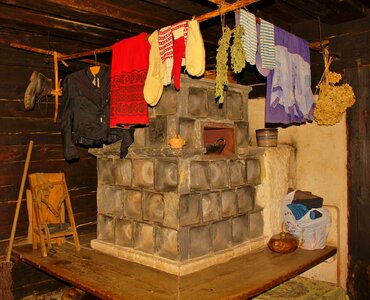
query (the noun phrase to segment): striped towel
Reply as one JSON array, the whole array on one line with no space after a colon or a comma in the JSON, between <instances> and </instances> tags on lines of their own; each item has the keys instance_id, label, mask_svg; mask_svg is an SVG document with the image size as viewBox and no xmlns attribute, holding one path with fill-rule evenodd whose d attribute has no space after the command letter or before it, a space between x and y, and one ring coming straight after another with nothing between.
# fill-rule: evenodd
<instances>
[{"instance_id":1,"label":"striped towel","mask_svg":"<svg viewBox=\"0 0 370 300\"><path fill-rule=\"evenodd\" d=\"M262 19L261 18L260 35L260 51L261 55L262 67L267 69L272 70L275 68L276 64L275 51L274 26L274 25Z\"/></svg>"},{"instance_id":2,"label":"striped towel","mask_svg":"<svg viewBox=\"0 0 370 300\"><path fill-rule=\"evenodd\" d=\"M240 24L244 30L244 33L242 39L243 43L243 47L245 51L246 55L246 61L252 65L255 65L257 48L257 34L255 16L247 11L243 9L242 8L240 15Z\"/></svg>"},{"instance_id":3,"label":"striped towel","mask_svg":"<svg viewBox=\"0 0 370 300\"><path fill-rule=\"evenodd\" d=\"M164 63L165 67L164 81L164 85L167 85L171 83L172 74L173 62L173 39L171 26L168 26L161 29L160 29L158 37L160 54L162 62Z\"/></svg>"}]
</instances>

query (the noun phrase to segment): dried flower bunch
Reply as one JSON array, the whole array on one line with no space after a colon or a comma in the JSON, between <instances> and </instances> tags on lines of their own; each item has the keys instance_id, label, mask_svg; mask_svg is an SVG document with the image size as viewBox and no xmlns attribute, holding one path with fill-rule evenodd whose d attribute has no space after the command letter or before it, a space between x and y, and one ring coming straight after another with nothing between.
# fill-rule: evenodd
<instances>
[{"instance_id":1,"label":"dried flower bunch","mask_svg":"<svg viewBox=\"0 0 370 300\"><path fill-rule=\"evenodd\" d=\"M315 121L320 125L333 125L339 122L347 108L351 106L355 103L355 96L352 87L348 84L335 85L342 79L341 74L329 71L329 67L332 61L331 56L329 59L329 52L327 48L324 49L324 57L325 69L322 78L317 86L316 95L318 93L314 115Z\"/></svg>"},{"instance_id":2,"label":"dried flower bunch","mask_svg":"<svg viewBox=\"0 0 370 300\"><path fill-rule=\"evenodd\" d=\"M219 104L224 102L224 86L228 84L227 74L228 68L228 54L232 30L227 26L223 28L223 34L221 38L218 42L219 46L217 50L216 61L216 79L215 96L218 100Z\"/></svg>"},{"instance_id":3,"label":"dried flower bunch","mask_svg":"<svg viewBox=\"0 0 370 300\"><path fill-rule=\"evenodd\" d=\"M240 73L245 66L246 62L246 57L245 52L243 48L242 41L243 29L239 26L238 26L232 30L226 26L223 30L223 34L221 38L218 43L219 45L217 52L216 61L216 81L215 96L220 104L224 102L224 87L228 85L228 79L227 75L228 69L228 63L229 49L230 49L231 59L231 63L232 69L234 73ZM232 46L230 47L230 43L232 36Z\"/></svg>"},{"instance_id":4,"label":"dried flower bunch","mask_svg":"<svg viewBox=\"0 0 370 300\"><path fill-rule=\"evenodd\" d=\"M239 25L239 26L235 27L233 34L233 43L230 50L231 54L231 63L232 69L234 73L240 73L245 66L246 64L246 55L243 47L242 38L244 32L243 28Z\"/></svg>"}]
</instances>

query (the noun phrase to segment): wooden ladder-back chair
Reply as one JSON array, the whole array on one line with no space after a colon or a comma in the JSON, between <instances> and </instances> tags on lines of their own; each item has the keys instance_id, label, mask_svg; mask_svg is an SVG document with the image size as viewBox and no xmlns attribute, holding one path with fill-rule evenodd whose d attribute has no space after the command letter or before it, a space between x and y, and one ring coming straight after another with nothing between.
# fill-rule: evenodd
<instances>
[{"instance_id":1,"label":"wooden ladder-back chair","mask_svg":"<svg viewBox=\"0 0 370 300\"><path fill-rule=\"evenodd\" d=\"M28 176L31 193L27 192L27 199L32 198L32 208L29 212L32 231L32 240L33 248L37 250L37 244L40 243L42 256L47 256L45 239L50 249L52 243L60 244L64 242L64 237L73 235L76 251L81 250L75 223L70 199L64 175L63 173L33 173ZM65 210L66 208L69 223L65 223Z\"/></svg>"}]
</instances>

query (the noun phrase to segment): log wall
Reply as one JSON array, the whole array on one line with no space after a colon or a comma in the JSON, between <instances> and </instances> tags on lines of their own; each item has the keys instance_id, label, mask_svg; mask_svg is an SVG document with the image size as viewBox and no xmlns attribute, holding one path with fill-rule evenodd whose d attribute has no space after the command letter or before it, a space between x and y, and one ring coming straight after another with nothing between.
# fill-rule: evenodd
<instances>
[{"instance_id":1,"label":"log wall","mask_svg":"<svg viewBox=\"0 0 370 300\"><path fill-rule=\"evenodd\" d=\"M24 31L0 27L0 152L0 241L7 240L10 235L28 144L32 138L34 144L28 173L41 172L64 172L72 201L76 221L78 225L95 222L96 218L96 159L87 153L87 149L80 148L80 161L73 163L67 163L63 156L61 143L60 118L56 124L53 123L54 107L54 98L50 96L36 103L35 108L29 112L24 109L23 98L32 72L36 70L53 79L53 63L44 63L45 55L12 48L8 44L13 41L44 49L55 49L61 52L71 53L102 47L98 44L90 44L37 34ZM24 192L16 234L17 237L26 235L28 223L25 196ZM67 74L87 66L86 64L75 62L69 62L69 69L59 63L59 75L62 79ZM0 250L2 255L5 249L4 245ZM79 230L84 230L82 225Z\"/></svg>"},{"instance_id":2,"label":"log wall","mask_svg":"<svg viewBox=\"0 0 370 300\"><path fill-rule=\"evenodd\" d=\"M24 109L23 98L32 73L35 69L48 77L54 79L53 64L44 62L45 55L12 48L9 46L10 42L16 42L31 46L48 50L56 50L63 53L71 53L98 48L106 45L97 43L88 43L60 38L47 32L43 35L31 32L26 27L19 30L0 25L0 256L5 253L10 235L29 141L33 139L34 143L29 169L29 173L38 172L64 172L72 202L76 222L80 233L95 231L96 213L96 189L97 185L96 164L96 158L88 154L86 149L79 148L80 160L74 163L67 163L63 157L61 141L60 124L60 118L55 125L53 121L54 109L54 99L50 96L35 104L35 108L29 112ZM22 263L16 263L12 269L13 281L13 294L16 300L28 295L36 291L52 290L62 286L62 283L33 268ZM16 234L16 239L21 238L27 235L28 221L25 192L22 201ZM59 77L63 79L68 74L88 66L85 64L74 61L69 63L68 69L59 63ZM97 60L109 60L109 55L101 56Z\"/></svg>"}]
</instances>

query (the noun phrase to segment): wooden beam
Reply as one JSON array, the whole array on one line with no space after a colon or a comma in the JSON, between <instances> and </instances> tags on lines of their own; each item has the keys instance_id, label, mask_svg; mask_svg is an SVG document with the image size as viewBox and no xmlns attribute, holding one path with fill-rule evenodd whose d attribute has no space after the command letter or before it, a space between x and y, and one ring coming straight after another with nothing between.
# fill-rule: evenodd
<instances>
[{"instance_id":1,"label":"wooden beam","mask_svg":"<svg viewBox=\"0 0 370 300\"><path fill-rule=\"evenodd\" d=\"M177 1L171 0L173 1L155 0L145 0L145 2L150 3L157 6L171 10L174 14L178 14L179 12L183 12L183 13L188 15L189 16L183 18L188 18L195 15L199 15L203 14L207 12L211 9L215 9L211 3L208 4L203 1Z\"/></svg>"},{"instance_id":2,"label":"wooden beam","mask_svg":"<svg viewBox=\"0 0 370 300\"><path fill-rule=\"evenodd\" d=\"M202 22L217 16L221 13L221 14L226 13L259 1L260 0L242 0L231 4L222 6L221 8L202 15L194 18L199 22ZM113 46L109 46L97 49L80 53L73 54L59 57L58 60L64 60L75 59L81 57L90 56L95 54L93 53L99 54L111 51L112 47Z\"/></svg>"},{"instance_id":3,"label":"wooden beam","mask_svg":"<svg viewBox=\"0 0 370 300\"><path fill-rule=\"evenodd\" d=\"M49 55L53 55L54 52L49 50L46 50L39 48L32 47L14 42L11 42L10 45L11 47L37 53ZM95 62L95 60L87 59L79 59L79 61L84 62L89 64L93 64L106 65L106 64ZM58 56L66 56L67 54L62 53L58 52Z\"/></svg>"},{"instance_id":4,"label":"wooden beam","mask_svg":"<svg viewBox=\"0 0 370 300\"><path fill-rule=\"evenodd\" d=\"M321 21L325 23L334 25L345 21L349 21L358 18L366 16L366 11L367 7L360 1L354 0L340 0L342 1L334 0L317 1L315 0L282 0L291 6L301 11L314 18L320 17Z\"/></svg>"},{"instance_id":5,"label":"wooden beam","mask_svg":"<svg viewBox=\"0 0 370 300\"><path fill-rule=\"evenodd\" d=\"M109 43L111 44L123 38L132 36L132 33L122 31L106 27L91 24L80 21L68 19L53 15L48 15L43 13L30 10L2 4L0 4L0 22L2 26L23 31L28 31L40 33L47 35L49 31L51 37L56 36L67 37L72 40L76 40L88 42L97 45L102 42Z\"/></svg>"},{"instance_id":6,"label":"wooden beam","mask_svg":"<svg viewBox=\"0 0 370 300\"><path fill-rule=\"evenodd\" d=\"M233 11L256 2L261 1L259 0L241 0L231 4L225 4L218 9L202 15L195 18L199 23L218 16L221 14L224 14L228 12Z\"/></svg>"},{"instance_id":7,"label":"wooden beam","mask_svg":"<svg viewBox=\"0 0 370 300\"><path fill-rule=\"evenodd\" d=\"M68 55L60 55L62 56L58 57L58 61L63 60L67 60L74 59L82 57L91 56L95 54L99 54L104 53L111 51L112 47L113 46L106 46L108 47L98 48L100 49L91 50L79 53ZM49 59L48 59L46 60L51 60Z\"/></svg>"},{"instance_id":8,"label":"wooden beam","mask_svg":"<svg viewBox=\"0 0 370 300\"><path fill-rule=\"evenodd\" d=\"M203 22L207 20L222 14L232 11L259 1L260 0L243 0L230 4L224 4L220 9L216 10L210 12L199 16L194 18L199 22ZM92 56L90 55L105 53L111 51L112 46L108 46L101 48L97 49L83 52L69 55L63 56L58 57L58 60L67 60L74 59L87 56ZM311 48L311 44L309 45L312 50L318 51L322 51L322 47L316 46L320 42L315 42ZM337 54L332 52L331 56L339 57L341 56ZM330 42L326 40L321 42L322 43L328 44ZM260 19L256 16L256 22L259 23ZM215 2L219 2L219 0L211 0Z\"/></svg>"},{"instance_id":9,"label":"wooden beam","mask_svg":"<svg viewBox=\"0 0 370 300\"><path fill-rule=\"evenodd\" d=\"M123 30L130 31L128 28L134 28L136 32L155 30L162 27L162 25L171 22L176 22L182 13L184 19L189 18L191 15L178 11L174 15L172 11L157 5L135 0L126 0L121 4L113 3L113 1L97 0L40 0L36 1L22 0L0 0L0 2L14 6L21 7L34 10L52 15L62 16L69 19L73 19L77 21L85 21L91 23Z\"/></svg>"},{"instance_id":10,"label":"wooden beam","mask_svg":"<svg viewBox=\"0 0 370 300\"><path fill-rule=\"evenodd\" d=\"M30 19L31 28L24 20L15 18L12 24L16 25L18 29L35 28L47 33L50 29L51 36L57 34L73 39L77 38L82 39L86 36L91 44L103 44L104 46L112 44L116 41L144 32L150 32L163 27L177 22L182 19L190 19L197 10L199 14L209 11L209 4L191 3L191 1L184 1L180 4L176 1L170 1L162 4L161 0L140 1L132 0L125 0L124 7L106 0L62 0L40 0L36 1L22 0L0 0L0 3L4 3L0 9L4 11L18 9L27 12L27 10L31 11L36 14L46 15L50 21L40 22L36 22L41 19L36 16ZM219 28L214 25L210 27L207 23L207 29L203 37L204 43L217 46L219 35ZM72 27L63 31L58 21L58 19L65 19L73 25L73 21L84 26ZM97 32L100 28L106 31L101 33ZM54 20L55 16L59 17L55 23ZM143 18L143 20L138 22L137 18ZM23 12L18 15L23 16ZM108 32L106 30L112 30Z\"/></svg>"},{"instance_id":11,"label":"wooden beam","mask_svg":"<svg viewBox=\"0 0 370 300\"><path fill-rule=\"evenodd\" d=\"M313 50L321 53L324 49L323 47L328 45L331 42L328 40L322 40L324 41L313 42L309 43L309 47ZM210 2L214 3L218 5L226 4L228 5L230 4L222 0L207 0ZM338 58L340 58L340 54L338 54L333 52L329 54L331 55L330 56ZM260 23L261 21L261 19L257 17L255 17L256 21L256 23Z\"/></svg>"},{"instance_id":12,"label":"wooden beam","mask_svg":"<svg viewBox=\"0 0 370 300\"><path fill-rule=\"evenodd\" d=\"M223 3L226 4L230 4L228 2L221 0L209 0L207 1L215 4L220 5Z\"/></svg>"}]
</instances>

